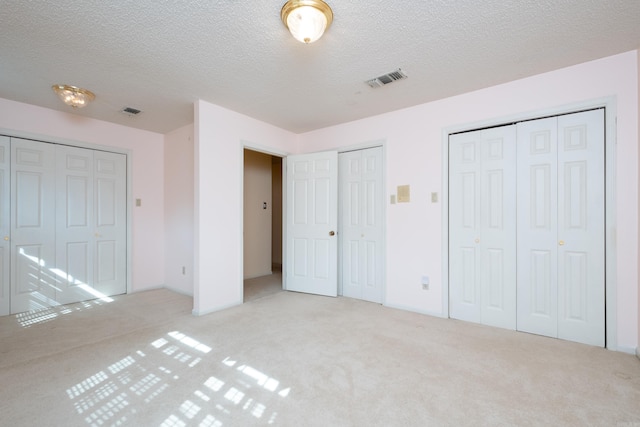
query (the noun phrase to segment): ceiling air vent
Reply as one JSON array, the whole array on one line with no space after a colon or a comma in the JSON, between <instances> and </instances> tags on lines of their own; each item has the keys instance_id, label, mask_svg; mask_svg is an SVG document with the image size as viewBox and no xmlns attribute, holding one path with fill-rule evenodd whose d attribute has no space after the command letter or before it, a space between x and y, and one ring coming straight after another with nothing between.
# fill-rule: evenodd
<instances>
[{"instance_id":1,"label":"ceiling air vent","mask_svg":"<svg viewBox=\"0 0 640 427\"><path fill-rule=\"evenodd\" d=\"M396 69L398 70L383 75L366 81L369 86L373 88L381 87L388 84L392 83L396 81L406 79L408 76L400 69Z\"/></svg>"},{"instance_id":2,"label":"ceiling air vent","mask_svg":"<svg viewBox=\"0 0 640 427\"><path fill-rule=\"evenodd\" d=\"M130 116L135 116L141 113L141 110L136 109L131 107L126 107L121 110L121 112L124 114Z\"/></svg>"}]
</instances>

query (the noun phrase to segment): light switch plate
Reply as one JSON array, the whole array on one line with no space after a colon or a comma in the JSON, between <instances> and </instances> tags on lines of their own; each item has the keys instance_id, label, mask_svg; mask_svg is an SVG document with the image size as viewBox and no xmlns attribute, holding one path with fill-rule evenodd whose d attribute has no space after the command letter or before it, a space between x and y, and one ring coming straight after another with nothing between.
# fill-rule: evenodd
<instances>
[{"instance_id":1,"label":"light switch plate","mask_svg":"<svg viewBox=\"0 0 640 427\"><path fill-rule=\"evenodd\" d=\"M438 201L438 193L436 192L432 192L431 195L431 202L433 203L437 203Z\"/></svg>"},{"instance_id":2,"label":"light switch plate","mask_svg":"<svg viewBox=\"0 0 640 427\"><path fill-rule=\"evenodd\" d=\"M396 204L396 195L391 195L390 198L390 204Z\"/></svg>"}]
</instances>

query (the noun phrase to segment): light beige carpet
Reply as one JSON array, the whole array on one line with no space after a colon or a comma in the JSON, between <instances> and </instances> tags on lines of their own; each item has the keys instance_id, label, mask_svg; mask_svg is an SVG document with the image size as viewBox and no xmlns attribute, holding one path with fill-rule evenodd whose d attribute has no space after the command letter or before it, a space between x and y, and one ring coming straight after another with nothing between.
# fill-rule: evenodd
<instances>
[{"instance_id":1,"label":"light beige carpet","mask_svg":"<svg viewBox=\"0 0 640 427\"><path fill-rule=\"evenodd\" d=\"M0 317L0 424L6 426L235 426L260 425L291 426L590 425L640 427L640 361L634 356L547 338L406 312L347 298L328 298L281 291L225 311L193 318L191 298L160 290L118 297L112 303L96 302L76 304L37 314Z\"/></svg>"},{"instance_id":2,"label":"light beige carpet","mask_svg":"<svg viewBox=\"0 0 640 427\"><path fill-rule=\"evenodd\" d=\"M244 280L244 302L248 302L283 291L282 286L282 272L276 269L273 274Z\"/></svg>"}]
</instances>

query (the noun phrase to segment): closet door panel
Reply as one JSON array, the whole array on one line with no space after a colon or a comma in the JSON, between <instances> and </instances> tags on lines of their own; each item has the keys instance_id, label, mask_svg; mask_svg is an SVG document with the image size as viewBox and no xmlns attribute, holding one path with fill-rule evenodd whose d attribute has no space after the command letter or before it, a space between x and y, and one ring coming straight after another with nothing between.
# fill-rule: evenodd
<instances>
[{"instance_id":1,"label":"closet door panel","mask_svg":"<svg viewBox=\"0 0 640 427\"><path fill-rule=\"evenodd\" d=\"M382 211L383 207L382 156L382 147L361 150L362 162L362 205L364 209L361 213L361 239L360 248L361 254L360 258L362 275L362 299L373 302L382 303L383 297L383 261L384 257L383 250L383 216Z\"/></svg>"},{"instance_id":2,"label":"closet door panel","mask_svg":"<svg viewBox=\"0 0 640 427\"><path fill-rule=\"evenodd\" d=\"M515 167L516 151L516 130L514 125L482 130L481 218L481 232L480 245L482 270L480 275L482 296L481 317L483 324L511 329L516 329L516 242L515 238L516 226L516 171Z\"/></svg>"},{"instance_id":3,"label":"closet door panel","mask_svg":"<svg viewBox=\"0 0 640 427\"><path fill-rule=\"evenodd\" d=\"M361 203L362 184L361 180L362 168L362 157L360 152L339 153L339 200L339 217L340 221L339 240L339 272L341 291L342 295L351 298L362 298L361 275L362 277L361 266L360 235L362 214Z\"/></svg>"},{"instance_id":4,"label":"closet door panel","mask_svg":"<svg viewBox=\"0 0 640 427\"><path fill-rule=\"evenodd\" d=\"M450 317L477 323L481 322L480 253L481 223L481 189L480 178L482 174L482 159L481 155L482 137L481 131L450 135L449 146L449 254L450 306Z\"/></svg>"},{"instance_id":5,"label":"closet door panel","mask_svg":"<svg viewBox=\"0 0 640 427\"><path fill-rule=\"evenodd\" d=\"M10 314L10 255L11 251L10 242L10 139L4 136L0 136L0 316Z\"/></svg>"},{"instance_id":6,"label":"closet door panel","mask_svg":"<svg viewBox=\"0 0 640 427\"><path fill-rule=\"evenodd\" d=\"M95 201L94 232L95 238L94 245L96 269L94 279L94 289L98 292L105 295L114 295L126 293L126 261L127 257L126 238L126 156L120 154L95 151L94 156L94 181Z\"/></svg>"},{"instance_id":7,"label":"closet door panel","mask_svg":"<svg viewBox=\"0 0 640 427\"><path fill-rule=\"evenodd\" d=\"M559 172L558 239L559 243L558 286L558 338L604 347L605 327L605 255L604 152L604 110L600 109L558 117L558 168Z\"/></svg>"},{"instance_id":8,"label":"closet door panel","mask_svg":"<svg viewBox=\"0 0 640 427\"><path fill-rule=\"evenodd\" d=\"M378 303L382 303L383 265L383 219L382 210L383 206L382 169L382 147L377 147L339 154L339 195L340 199L339 208L340 225L339 236L340 245L339 266L342 295Z\"/></svg>"},{"instance_id":9,"label":"closet door panel","mask_svg":"<svg viewBox=\"0 0 640 427\"><path fill-rule=\"evenodd\" d=\"M71 303L96 298L93 289L93 251L94 239L92 227L92 222L94 214L93 203L93 150L64 146L56 146L56 259L58 274L61 280L57 296L58 301L64 303Z\"/></svg>"},{"instance_id":10,"label":"closet door panel","mask_svg":"<svg viewBox=\"0 0 640 427\"><path fill-rule=\"evenodd\" d=\"M14 313L45 308L55 304L56 290L61 283L55 270L55 158L53 145L40 142L11 138L11 251L12 255L11 268L11 312Z\"/></svg>"},{"instance_id":11,"label":"closet door panel","mask_svg":"<svg viewBox=\"0 0 640 427\"><path fill-rule=\"evenodd\" d=\"M516 139L515 126L511 125L460 134L450 136L449 222L450 262L449 271L451 296L450 301L451 317L515 330L516 321L515 314L515 197L516 193L515 176Z\"/></svg>"},{"instance_id":12,"label":"closet door panel","mask_svg":"<svg viewBox=\"0 0 640 427\"><path fill-rule=\"evenodd\" d=\"M518 185L517 238L517 330L549 336L557 336L557 271L557 137L557 118L549 118L518 123L517 185Z\"/></svg>"}]
</instances>

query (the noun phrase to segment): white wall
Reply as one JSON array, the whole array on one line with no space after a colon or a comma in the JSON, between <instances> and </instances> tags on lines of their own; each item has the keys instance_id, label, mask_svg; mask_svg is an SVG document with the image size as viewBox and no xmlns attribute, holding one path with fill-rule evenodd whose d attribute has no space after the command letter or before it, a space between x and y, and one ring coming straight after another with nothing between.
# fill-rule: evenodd
<instances>
[{"instance_id":1,"label":"white wall","mask_svg":"<svg viewBox=\"0 0 640 427\"><path fill-rule=\"evenodd\" d=\"M137 291L164 286L164 269L160 267L164 260L164 234L160 231L164 229L163 135L75 115L16 102L0 98L0 129L19 136L26 136L45 141L58 142L70 141L129 150L132 162L132 194L127 195L130 203L137 198L141 198L142 206L132 208L132 251L132 291Z\"/></svg>"},{"instance_id":2,"label":"white wall","mask_svg":"<svg viewBox=\"0 0 640 427\"><path fill-rule=\"evenodd\" d=\"M443 133L446 128L487 121L504 122L504 118L525 113L546 110L587 100L615 96L617 105L617 157L616 161L617 223L617 315L618 348L630 352L638 346L638 222L638 66L637 51L622 54L426 104L300 135L300 148L305 152L338 149L373 140L386 140L387 195L396 194L396 185L411 184L411 203L387 205L387 248L386 305L439 315L443 315L443 293L446 289L443 279L442 235L443 231L442 204L430 202L430 192L441 193L443 188ZM421 290L420 279L423 274L431 277L430 291Z\"/></svg>"},{"instance_id":3,"label":"white wall","mask_svg":"<svg viewBox=\"0 0 640 427\"><path fill-rule=\"evenodd\" d=\"M243 268L242 233L243 220L242 209L243 200L242 177L244 147L273 154L284 155L295 152L297 136L292 133L204 101L195 102L195 132L195 208L194 241L195 270L194 283L194 314L203 314L242 303Z\"/></svg>"},{"instance_id":4,"label":"white wall","mask_svg":"<svg viewBox=\"0 0 640 427\"><path fill-rule=\"evenodd\" d=\"M193 295L193 229L194 207L194 158L193 125L188 125L165 135L164 144L165 159L164 164L164 178L165 198L164 202L165 222L164 226L165 246L165 287L183 294Z\"/></svg>"},{"instance_id":5,"label":"white wall","mask_svg":"<svg viewBox=\"0 0 640 427\"><path fill-rule=\"evenodd\" d=\"M244 150L244 183L243 188L244 200L243 205L244 227L244 241L243 250L244 254L243 275L245 279L263 276L271 274L272 228L272 161L270 155L250 150ZM266 209L262 208L265 201L267 204Z\"/></svg>"}]
</instances>

